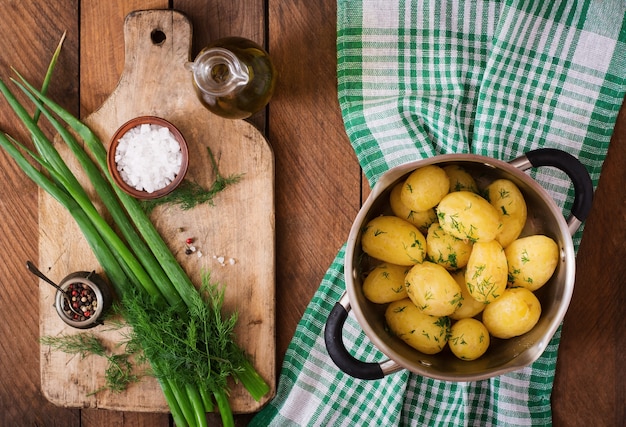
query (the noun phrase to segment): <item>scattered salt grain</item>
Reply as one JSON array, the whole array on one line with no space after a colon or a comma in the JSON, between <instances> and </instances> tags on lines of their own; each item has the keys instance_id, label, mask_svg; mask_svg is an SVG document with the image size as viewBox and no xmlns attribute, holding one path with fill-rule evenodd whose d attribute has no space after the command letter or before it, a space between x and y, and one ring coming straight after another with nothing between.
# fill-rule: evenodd
<instances>
[{"instance_id":1,"label":"scattered salt grain","mask_svg":"<svg viewBox=\"0 0 626 427\"><path fill-rule=\"evenodd\" d=\"M222 266L226 266L227 263L231 265L234 265L236 262L237 261L233 258L229 258L228 260L225 258L227 257L214 255L213 258L214 259Z\"/></svg>"},{"instance_id":2,"label":"scattered salt grain","mask_svg":"<svg viewBox=\"0 0 626 427\"><path fill-rule=\"evenodd\" d=\"M122 178L127 184L140 191L145 191L149 193L162 189L171 183L179 172L182 164L182 153L178 142L167 127L149 124L143 124L132 128L121 137L115 153L115 162Z\"/></svg>"}]
</instances>

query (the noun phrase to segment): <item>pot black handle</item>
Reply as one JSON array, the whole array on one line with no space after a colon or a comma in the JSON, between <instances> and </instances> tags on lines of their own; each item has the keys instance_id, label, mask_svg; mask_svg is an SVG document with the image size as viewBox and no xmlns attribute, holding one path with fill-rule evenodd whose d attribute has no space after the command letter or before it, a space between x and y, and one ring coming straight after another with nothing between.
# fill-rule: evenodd
<instances>
[{"instance_id":1,"label":"pot black handle","mask_svg":"<svg viewBox=\"0 0 626 427\"><path fill-rule=\"evenodd\" d=\"M571 214L575 216L581 222L585 221L591 209L593 200L593 186L591 178L585 166L575 157L569 153L561 150L548 148L542 148L527 153L526 156L534 167L549 166L555 167L566 173L573 183L575 192L575 198L571 210Z\"/></svg>"},{"instance_id":2,"label":"pot black handle","mask_svg":"<svg viewBox=\"0 0 626 427\"><path fill-rule=\"evenodd\" d=\"M569 153L558 149L550 148L541 148L526 153L521 159L526 158L531 165L525 168L522 164L518 166L523 170L527 169L531 166L536 167L548 166L555 167L567 174L574 186L575 197L571 210L571 214L577 221L568 221L571 235L577 230L581 223L585 221L591 209L593 201L593 184L589 173L583 164L575 157Z\"/></svg>"},{"instance_id":3,"label":"pot black handle","mask_svg":"<svg viewBox=\"0 0 626 427\"><path fill-rule=\"evenodd\" d=\"M348 315L349 305L346 301L347 309L340 300L334 306L327 320L324 333L325 343L328 353L337 367L347 374L353 377L366 380L374 380L383 378L386 374L379 363L364 362L355 358L349 353L344 344L342 337L343 327Z\"/></svg>"}]
</instances>

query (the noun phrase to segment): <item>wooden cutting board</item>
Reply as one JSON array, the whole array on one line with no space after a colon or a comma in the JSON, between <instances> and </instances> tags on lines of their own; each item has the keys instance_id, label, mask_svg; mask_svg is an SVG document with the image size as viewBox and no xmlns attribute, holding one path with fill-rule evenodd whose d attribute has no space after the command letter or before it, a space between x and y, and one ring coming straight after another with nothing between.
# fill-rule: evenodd
<instances>
[{"instance_id":1,"label":"wooden cutting board","mask_svg":"<svg viewBox=\"0 0 626 427\"><path fill-rule=\"evenodd\" d=\"M239 384L232 387L230 400L234 413L255 412L275 394L275 285L274 162L272 150L260 132L249 123L219 118L206 110L196 98L190 73L183 66L190 59L191 41L191 24L185 16L173 10L135 11L127 16L125 23L125 67L117 88L98 110L84 120L106 145L117 128L130 119L142 115L156 115L170 121L183 133L189 145L190 163L187 178L209 187L215 178L208 155L208 146L219 162L219 170L222 175L242 174L242 180L217 195L213 206L206 204L187 211L171 206L157 208L152 215L153 222L196 286L200 286L203 270L210 269L213 279L226 285L225 309L238 311L239 319L236 331L238 341L248 353L257 370L271 386L271 392L260 402L255 402ZM102 386L106 361L98 356L81 357L52 350L41 344L41 385L43 394L56 405L67 407L103 408L119 410L164 412L169 410L154 378L145 378L121 394L105 391L92 395L87 395ZM70 215L45 193L40 192L39 213L39 268L56 282L73 271L101 271L90 249ZM81 333L61 322L53 306L55 290L40 282L40 336ZM112 350L121 339L123 332L106 323L92 329ZM193 238L197 253L185 255L185 238ZM61 143L56 143L73 170L80 171Z\"/></svg>"}]
</instances>

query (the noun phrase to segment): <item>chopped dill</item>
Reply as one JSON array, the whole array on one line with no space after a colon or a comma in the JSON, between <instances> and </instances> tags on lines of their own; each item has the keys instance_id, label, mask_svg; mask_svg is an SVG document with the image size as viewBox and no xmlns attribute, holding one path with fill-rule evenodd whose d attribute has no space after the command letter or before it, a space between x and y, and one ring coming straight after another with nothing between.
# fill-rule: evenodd
<instances>
[{"instance_id":1,"label":"chopped dill","mask_svg":"<svg viewBox=\"0 0 626 427\"><path fill-rule=\"evenodd\" d=\"M77 354L84 358L92 354L104 357L106 357L106 349L100 340L93 333L79 333L81 334L53 336L44 336L40 338L41 344L48 346L56 350L69 354Z\"/></svg>"},{"instance_id":2,"label":"chopped dill","mask_svg":"<svg viewBox=\"0 0 626 427\"><path fill-rule=\"evenodd\" d=\"M157 206L166 204L177 205L184 210L189 210L203 203L209 203L212 207L214 197L228 186L240 182L242 174L235 174L224 177L219 171L217 162L211 150L207 147L211 165L215 172L216 176L215 180L210 188L206 188L196 182L186 179L172 192L160 198L148 200L142 200L141 204L144 210L148 213L152 212Z\"/></svg>"},{"instance_id":3,"label":"chopped dill","mask_svg":"<svg viewBox=\"0 0 626 427\"><path fill-rule=\"evenodd\" d=\"M83 359L90 355L95 355L107 359L107 364L104 375L105 379L105 384L101 387L87 394L93 395L105 390L109 390L115 393L120 393L126 390L130 384L138 382L142 377L142 373L135 373L135 369L130 357L135 353L137 349L131 346L126 346L125 351L121 353L117 354L112 353L93 333L80 333L72 335L44 336L40 340L41 344L49 346L54 349L69 354L78 354Z\"/></svg>"}]
</instances>

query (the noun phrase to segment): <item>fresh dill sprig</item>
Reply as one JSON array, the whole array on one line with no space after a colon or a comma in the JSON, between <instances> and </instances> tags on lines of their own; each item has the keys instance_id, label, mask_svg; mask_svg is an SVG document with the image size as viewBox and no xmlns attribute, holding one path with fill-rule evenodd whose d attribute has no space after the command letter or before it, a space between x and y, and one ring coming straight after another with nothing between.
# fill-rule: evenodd
<instances>
[{"instance_id":1,"label":"fresh dill sprig","mask_svg":"<svg viewBox=\"0 0 626 427\"><path fill-rule=\"evenodd\" d=\"M245 353L235 342L234 328L237 322L237 313L226 315L222 313L225 289L222 285L211 282L209 273L204 273L202 286L187 305L189 310L184 316L177 307L165 308L155 305L153 300L139 293L125 295L122 304L124 316L133 326L129 337L131 342L137 342L148 360L152 361L152 369L155 377L161 381L172 381L180 385L195 384L200 389L213 395L222 413L230 410L225 399L229 392L228 379L241 380L250 380L250 366ZM259 378L252 382L263 382Z\"/></svg>"},{"instance_id":2,"label":"fresh dill sprig","mask_svg":"<svg viewBox=\"0 0 626 427\"><path fill-rule=\"evenodd\" d=\"M235 174L225 177L219 171L218 165L212 152L208 146L207 149L213 170L215 171L216 177L210 188L206 188L196 182L186 179L172 192L162 197L155 199L141 201L143 209L148 213L158 206L166 204L177 205L183 210L189 210L203 203L209 203L212 207L214 197L228 186L240 182L242 174Z\"/></svg>"},{"instance_id":3,"label":"fresh dill sprig","mask_svg":"<svg viewBox=\"0 0 626 427\"><path fill-rule=\"evenodd\" d=\"M105 372L105 385L99 389L95 390L87 395L92 395L107 389L115 393L120 393L126 390L131 383L135 383L139 381L143 375L135 374L135 367L132 362L128 353L124 353L120 354L114 354L107 357L108 363Z\"/></svg>"},{"instance_id":4,"label":"fresh dill sprig","mask_svg":"<svg viewBox=\"0 0 626 427\"><path fill-rule=\"evenodd\" d=\"M53 336L44 336L40 338L41 344L48 346L56 350L69 354L77 354L84 358L92 354L104 357L108 356L107 355L106 349L100 340L92 333L79 333L81 334Z\"/></svg>"},{"instance_id":5,"label":"fresh dill sprig","mask_svg":"<svg viewBox=\"0 0 626 427\"><path fill-rule=\"evenodd\" d=\"M41 343L59 351L69 354L77 354L84 358L90 355L96 355L107 359L107 366L104 373L105 379L105 384L101 387L87 394L93 395L107 389L113 392L118 393L123 392L132 383L138 382L143 375L135 373L136 369L131 359L137 349L136 347L126 346L124 353L115 354L111 353L104 345L97 336L91 333L78 333L80 334L53 336L45 336L40 338Z\"/></svg>"},{"instance_id":6,"label":"fresh dill sprig","mask_svg":"<svg viewBox=\"0 0 626 427\"><path fill-rule=\"evenodd\" d=\"M221 387L226 387L226 377L238 373L241 360L245 360L245 354L234 343L234 330L237 320L237 313L224 316L222 312L224 300L224 286L210 282L210 275L206 272L203 276L203 284L198 293L193 296L187 316L181 316L178 308L163 308L141 294L131 295L123 300L122 305L125 317L134 325L130 337L130 342L139 341L141 347L149 360L165 360L169 362L155 372L156 376L179 381L197 383L206 379L207 386L212 390L218 382Z\"/></svg>"}]
</instances>

